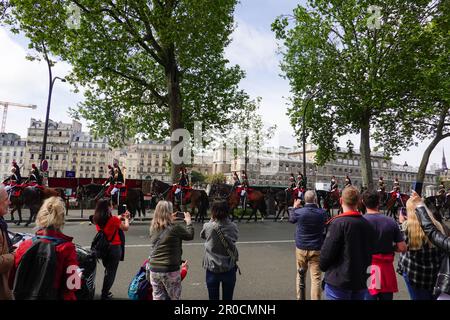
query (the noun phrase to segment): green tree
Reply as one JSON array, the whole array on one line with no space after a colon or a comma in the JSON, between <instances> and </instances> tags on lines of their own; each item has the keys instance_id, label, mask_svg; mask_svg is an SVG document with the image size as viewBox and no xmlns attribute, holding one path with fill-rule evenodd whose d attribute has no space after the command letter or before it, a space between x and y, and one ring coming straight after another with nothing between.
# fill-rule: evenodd
<instances>
[{"instance_id":1,"label":"green tree","mask_svg":"<svg viewBox=\"0 0 450 320\"><path fill-rule=\"evenodd\" d=\"M218 174L213 174L207 175L206 180L207 183L210 184L222 184L226 183L226 178L224 174L222 173L216 173Z\"/></svg>"},{"instance_id":2,"label":"green tree","mask_svg":"<svg viewBox=\"0 0 450 320\"><path fill-rule=\"evenodd\" d=\"M195 171L191 171L191 180L192 184L199 183L201 183L205 181L206 177L200 172L193 170Z\"/></svg>"},{"instance_id":3,"label":"green tree","mask_svg":"<svg viewBox=\"0 0 450 320\"><path fill-rule=\"evenodd\" d=\"M423 183L430 155L438 144L443 140L450 137L450 105L449 100L450 76L450 65L448 57L450 56L450 44L448 40L450 21L450 7L443 1L435 4L437 11L430 22L422 26L422 28L411 41L411 50L402 52L396 69L392 69L393 76L398 78L395 86L400 87L399 92L412 103L404 104L392 110L392 116L388 118L385 124L386 130L383 134L377 133L379 142L389 145L393 145L400 139L404 139L411 145L417 144L414 139L431 139L422 157L416 180ZM411 72L404 72L404 70L411 70Z\"/></svg>"},{"instance_id":4,"label":"green tree","mask_svg":"<svg viewBox=\"0 0 450 320\"><path fill-rule=\"evenodd\" d=\"M62 0L58 1L44 0L29 1L11 0L11 14L7 21L14 31L22 31L31 41L30 48L34 48L43 41L47 43L50 52L73 65L70 81L79 89L80 85L84 91L85 101L72 111L73 116L85 118L93 124L89 127L94 134L108 136L113 145L120 145L128 137L133 137L139 134L146 139L162 140L177 129L184 128L192 132L195 120L202 121L206 128L229 124L229 112L235 105L236 96L240 95L238 84L244 73L236 66L228 66L228 61L224 57L224 48L229 44L233 26L233 14L237 0L120 0L116 1L102 0ZM75 26L69 23L74 8L80 11L80 23ZM179 167L172 163L172 179ZM180 141L172 141L173 148Z\"/></svg>"},{"instance_id":5,"label":"green tree","mask_svg":"<svg viewBox=\"0 0 450 320\"><path fill-rule=\"evenodd\" d=\"M297 135L301 138L302 126L304 122L311 140L318 146L316 161L320 166L330 159L334 159L338 138L346 134L360 134L361 172L364 186L372 189L374 184L371 163L371 153L370 138L375 140L375 149L382 148L387 156L394 154L410 145L410 139L387 140L383 138L385 132L392 130L392 118L399 108L414 108L415 100L403 94L404 84L398 80L413 76L414 71L413 62L409 61L401 71L403 75L398 75L398 66L402 63L401 58L412 50L417 37L423 30L426 25L438 15L440 1L418 1L406 0L366 1L354 0L342 1L320 0L309 0L307 7L299 5L294 11L292 16L279 17L272 26L277 38L284 43L282 68L285 77L289 79L294 97L293 106L288 112ZM306 112L306 120L302 121L304 109L309 101L310 105ZM408 125L406 119L401 125Z\"/></svg>"}]
</instances>

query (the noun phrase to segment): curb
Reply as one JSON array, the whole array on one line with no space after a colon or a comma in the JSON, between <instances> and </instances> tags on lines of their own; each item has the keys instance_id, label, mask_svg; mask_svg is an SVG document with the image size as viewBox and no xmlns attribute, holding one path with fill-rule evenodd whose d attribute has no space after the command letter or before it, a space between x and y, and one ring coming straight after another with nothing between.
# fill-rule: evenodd
<instances>
[{"instance_id":1,"label":"curb","mask_svg":"<svg viewBox=\"0 0 450 320\"><path fill-rule=\"evenodd\" d=\"M87 218L68 218L64 220L67 222L89 222L89 219ZM139 222L150 221L153 219L149 218L143 218L142 220L138 218L136 218L132 221L135 222Z\"/></svg>"}]
</instances>

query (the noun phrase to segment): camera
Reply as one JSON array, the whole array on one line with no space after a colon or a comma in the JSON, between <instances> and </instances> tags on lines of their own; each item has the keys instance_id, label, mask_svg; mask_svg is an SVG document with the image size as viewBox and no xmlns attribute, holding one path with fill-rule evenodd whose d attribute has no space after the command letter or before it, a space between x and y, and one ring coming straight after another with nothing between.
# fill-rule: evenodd
<instances>
[{"instance_id":1,"label":"camera","mask_svg":"<svg viewBox=\"0 0 450 320\"><path fill-rule=\"evenodd\" d=\"M185 217L184 212L178 211L176 213L176 218L179 219L183 219L183 221Z\"/></svg>"}]
</instances>

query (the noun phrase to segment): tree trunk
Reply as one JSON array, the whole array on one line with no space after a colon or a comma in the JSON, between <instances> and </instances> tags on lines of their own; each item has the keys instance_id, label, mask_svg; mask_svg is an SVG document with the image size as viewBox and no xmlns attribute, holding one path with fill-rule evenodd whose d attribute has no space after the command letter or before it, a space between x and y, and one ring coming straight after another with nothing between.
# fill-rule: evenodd
<instances>
[{"instance_id":1,"label":"tree trunk","mask_svg":"<svg viewBox=\"0 0 450 320\"><path fill-rule=\"evenodd\" d=\"M365 187L369 190L373 190L373 179L371 158L370 141L370 126L369 119L370 118L366 117L361 124L360 144L361 162L361 174L363 181L363 187Z\"/></svg>"},{"instance_id":2,"label":"tree trunk","mask_svg":"<svg viewBox=\"0 0 450 320\"><path fill-rule=\"evenodd\" d=\"M171 133L176 130L184 127L182 117L181 90L180 91L179 72L178 67L175 58L174 51L172 50L169 58L169 62L166 71L166 75L168 95L168 102L170 114L170 125ZM175 183L177 180L179 170L182 164L175 164L171 160L171 175L172 183ZM171 141L171 149L173 149L177 144L181 142L181 138L179 141Z\"/></svg>"},{"instance_id":3,"label":"tree trunk","mask_svg":"<svg viewBox=\"0 0 450 320\"><path fill-rule=\"evenodd\" d=\"M422 158L416 178L416 182L424 184L423 183L425 179L426 169L428 164L429 158L434 149L439 143L443 139L450 137L450 133L443 134L444 128L447 124L446 125L445 120L448 115L449 108L448 106L445 108L443 108L436 129L436 134L434 138L425 151Z\"/></svg>"},{"instance_id":4,"label":"tree trunk","mask_svg":"<svg viewBox=\"0 0 450 320\"><path fill-rule=\"evenodd\" d=\"M426 170L429 160L429 158L432 152L437 145L442 139L440 136L436 136L429 145L426 149L423 155L419 168L416 178L417 183L418 182L423 183L425 179Z\"/></svg>"}]
</instances>

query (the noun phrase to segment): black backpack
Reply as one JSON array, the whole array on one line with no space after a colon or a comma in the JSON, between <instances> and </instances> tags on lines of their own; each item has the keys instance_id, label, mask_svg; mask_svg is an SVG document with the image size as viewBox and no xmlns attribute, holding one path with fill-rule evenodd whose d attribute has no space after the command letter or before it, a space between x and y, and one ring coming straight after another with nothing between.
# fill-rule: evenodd
<instances>
[{"instance_id":1,"label":"black backpack","mask_svg":"<svg viewBox=\"0 0 450 320\"><path fill-rule=\"evenodd\" d=\"M15 275L13 291L16 300L55 300L60 299L59 290L54 288L57 260L55 246L68 241L62 239L45 236L37 236L33 238L33 244L25 253L22 257ZM40 241L41 239L51 240L49 242Z\"/></svg>"},{"instance_id":2,"label":"black backpack","mask_svg":"<svg viewBox=\"0 0 450 320\"><path fill-rule=\"evenodd\" d=\"M117 232L117 229L110 240L108 240L106 235L102 229L97 232L97 233L92 242L91 246L91 250L97 259L104 259L108 254L111 244L111 243L115 236Z\"/></svg>"}]
</instances>

